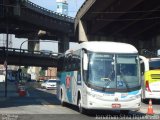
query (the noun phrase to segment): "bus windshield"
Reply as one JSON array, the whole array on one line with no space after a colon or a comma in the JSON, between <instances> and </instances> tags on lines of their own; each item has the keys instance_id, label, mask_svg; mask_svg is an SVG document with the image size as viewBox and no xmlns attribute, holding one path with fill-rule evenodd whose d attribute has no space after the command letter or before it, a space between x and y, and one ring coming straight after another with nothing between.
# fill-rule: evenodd
<instances>
[{"instance_id":1,"label":"bus windshield","mask_svg":"<svg viewBox=\"0 0 160 120\"><path fill-rule=\"evenodd\" d=\"M151 70L160 69L160 60L153 60L155 61L150 61L149 64L149 69Z\"/></svg>"},{"instance_id":2,"label":"bus windshield","mask_svg":"<svg viewBox=\"0 0 160 120\"><path fill-rule=\"evenodd\" d=\"M98 53L94 53L92 52L87 55L89 55L89 59L88 76L87 82L90 87L97 89L109 91L129 91L135 89L137 89L136 90L140 88L140 80L139 63L138 56L134 54L114 54Z\"/></svg>"}]
</instances>

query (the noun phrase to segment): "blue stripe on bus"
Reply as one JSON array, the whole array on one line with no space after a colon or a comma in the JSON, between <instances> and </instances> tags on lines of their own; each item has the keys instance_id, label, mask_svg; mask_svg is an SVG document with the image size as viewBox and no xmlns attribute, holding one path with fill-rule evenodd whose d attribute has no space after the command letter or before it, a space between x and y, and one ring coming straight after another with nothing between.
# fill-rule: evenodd
<instances>
[{"instance_id":1,"label":"blue stripe on bus","mask_svg":"<svg viewBox=\"0 0 160 120\"><path fill-rule=\"evenodd\" d=\"M109 94L115 94L115 92L109 92L97 90L91 90L93 91L102 93ZM139 90L134 91L130 92L125 92L129 94L127 95L135 95L139 93ZM123 93L122 92L122 94L123 94Z\"/></svg>"},{"instance_id":2,"label":"blue stripe on bus","mask_svg":"<svg viewBox=\"0 0 160 120\"><path fill-rule=\"evenodd\" d=\"M139 90L135 90L137 91L128 92L128 95L135 95L139 93Z\"/></svg>"}]
</instances>

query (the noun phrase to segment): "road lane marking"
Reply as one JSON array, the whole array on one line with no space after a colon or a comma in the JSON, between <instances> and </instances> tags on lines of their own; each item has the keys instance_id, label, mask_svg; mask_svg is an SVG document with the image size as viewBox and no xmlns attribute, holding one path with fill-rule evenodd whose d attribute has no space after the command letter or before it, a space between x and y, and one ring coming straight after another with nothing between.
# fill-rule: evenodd
<instances>
[{"instance_id":1,"label":"road lane marking","mask_svg":"<svg viewBox=\"0 0 160 120\"><path fill-rule=\"evenodd\" d=\"M43 99L37 99L36 101L40 102L43 106L48 107L54 108L56 106L52 104Z\"/></svg>"}]
</instances>

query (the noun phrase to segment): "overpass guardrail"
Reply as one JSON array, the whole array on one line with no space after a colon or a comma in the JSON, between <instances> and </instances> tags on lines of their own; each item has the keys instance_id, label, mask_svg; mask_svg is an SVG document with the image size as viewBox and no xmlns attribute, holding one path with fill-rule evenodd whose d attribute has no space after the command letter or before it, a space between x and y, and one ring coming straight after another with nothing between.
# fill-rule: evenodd
<instances>
[{"instance_id":1,"label":"overpass guardrail","mask_svg":"<svg viewBox=\"0 0 160 120\"><path fill-rule=\"evenodd\" d=\"M32 51L25 49L12 48L8 48L8 50L9 53L17 54L21 55L22 54L37 55L49 57L58 58L58 57L60 54L61 53L51 52L51 54L46 54L40 50L41 51ZM7 48L3 47L0 47L0 52L6 53L7 49Z\"/></svg>"},{"instance_id":2,"label":"overpass guardrail","mask_svg":"<svg viewBox=\"0 0 160 120\"><path fill-rule=\"evenodd\" d=\"M43 13L45 15L59 19L63 21L69 22L73 23L74 22L74 18L72 17L61 14L47 9L40 6L28 0L22 0L22 4L27 7L35 11Z\"/></svg>"}]
</instances>

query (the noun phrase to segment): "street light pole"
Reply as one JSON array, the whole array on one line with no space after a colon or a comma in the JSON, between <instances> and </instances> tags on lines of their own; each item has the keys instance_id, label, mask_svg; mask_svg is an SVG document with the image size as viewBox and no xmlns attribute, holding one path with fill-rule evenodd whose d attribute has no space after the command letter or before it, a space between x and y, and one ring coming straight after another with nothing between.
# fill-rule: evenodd
<instances>
[{"instance_id":1,"label":"street light pole","mask_svg":"<svg viewBox=\"0 0 160 120\"><path fill-rule=\"evenodd\" d=\"M19 70L20 68L21 64L20 66L21 62L21 53L22 45L29 40L26 40L22 42L20 46L20 52L19 65Z\"/></svg>"},{"instance_id":2,"label":"street light pole","mask_svg":"<svg viewBox=\"0 0 160 120\"><path fill-rule=\"evenodd\" d=\"M21 64L20 66L21 62L21 53L22 45L29 40L26 40L22 42L20 46L20 51L19 64L19 71L18 69L19 80L18 81L22 80L21 79L21 74L19 73L23 72L21 70L21 66L20 68Z\"/></svg>"},{"instance_id":3,"label":"street light pole","mask_svg":"<svg viewBox=\"0 0 160 120\"><path fill-rule=\"evenodd\" d=\"M7 76L8 72L8 64L7 66L8 62L8 36L9 32L8 19L8 8L6 8L6 53L4 65L5 67L5 97L7 97L7 84L8 86L7 81L8 83L7 79L8 80Z\"/></svg>"},{"instance_id":4,"label":"street light pole","mask_svg":"<svg viewBox=\"0 0 160 120\"><path fill-rule=\"evenodd\" d=\"M20 63L21 65L21 61L22 49L22 45L26 42L32 42L30 41L34 42L38 42L36 41L41 42L54 42L56 41L48 40L26 40L22 42L20 46L20 53L19 57L20 55L19 60L19 70L21 68L20 65L21 67ZM20 78L20 71L19 73L19 80Z\"/></svg>"}]
</instances>

